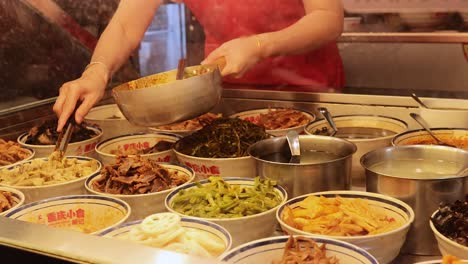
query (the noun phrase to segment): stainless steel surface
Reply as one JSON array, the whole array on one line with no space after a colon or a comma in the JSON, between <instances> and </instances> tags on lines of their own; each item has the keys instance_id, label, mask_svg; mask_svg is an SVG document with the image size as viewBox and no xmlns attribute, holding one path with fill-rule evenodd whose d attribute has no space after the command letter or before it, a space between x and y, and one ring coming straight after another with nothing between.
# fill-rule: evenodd
<instances>
[{"instance_id":1,"label":"stainless steel surface","mask_svg":"<svg viewBox=\"0 0 468 264\"><path fill-rule=\"evenodd\" d=\"M410 146L396 146L375 150L364 155L361 160L361 164L365 168L366 174L366 187L367 191L385 194L404 201L412 207L415 213L415 221L408 234L406 242L401 252L423 255L435 255L440 254L435 238L429 226L429 219L431 215L438 207L439 203L444 202L453 202L458 199L464 199L468 184L467 177L453 176L430 179L418 179L406 177L404 169L399 175L386 175L373 170L371 166L385 161L398 160L414 160L416 165L423 160L429 160L434 161L443 160L447 162L452 162L463 168L468 165L468 151L449 147L439 146L414 145Z\"/></svg>"},{"instance_id":2,"label":"stainless steel surface","mask_svg":"<svg viewBox=\"0 0 468 264\"><path fill-rule=\"evenodd\" d=\"M351 185L365 187L365 172L360 163L360 158L368 152L380 148L390 146L392 138L397 134L407 130L407 124L402 120L389 116L367 115L359 115L335 115L334 121L339 128L338 132L335 137L343 138L353 143L357 146L357 152L353 155L351 175L352 179ZM305 128L305 132L308 134L315 134L317 130L321 131L325 127L329 132L331 129L326 121L322 119L309 123Z\"/></svg>"},{"instance_id":3,"label":"stainless steel surface","mask_svg":"<svg viewBox=\"0 0 468 264\"><path fill-rule=\"evenodd\" d=\"M335 136L338 131L338 129L330 113L327 108L323 107L319 107L317 110L322 114L329 124L333 130L333 132L329 135L331 136Z\"/></svg>"},{"instance_id":4,"label":"stainless steel surface","mask_svg":"<svg viewBox=\"0 0 468 264\"><path fill-rule=\"evenodd\" d=\"M208 112L220 102L222 92L220 70L215 66L214 70L200 75L181 80L175 81L176 70L155 74L120 85L114 88L112 92L114 98L117 104L124 115L132 124L146 127L157 126L187 120L201 115Z\"/></svg>"},{"instance_id":5,"label":"stainless steel surface","mask_svg":"<svg viewBox=\"0 0 468 264\"><path fill-rule=\"evenodd\" d=\"M177 264L196 263L204 264L219 263L213 259L200 258L153 248L137 244L132 242L95 236L48 226L10 219L5 217L0 217L0 244L19 249L70 261L78 263L107 263L132 264L137 262L144 264L166 263Z\"/></svg>"},{"instance_id":6,"label":"stainless steel surface","mask_svg":"<svg viewBox=\"0 0 468 264\"><path fill-rule=\"evenodd\" d=\"M356 32L342 33L341 37L337 40L340 42L394 42L417 43L468 43L468 33L462 32L452 31L450 32Z\"/></svg>"},{"instance_id":7,"label":"stainless steel surface","mask_svg":"<svg viewBox=\"0 0 468 264\"><path fill-rule=\"evenodd\" d=\"M436 141L438 145L453 147L457 147L456 146L442 142L439 138L437 138L433 132L431 130L429 126L423 118L419 115L415 113L410 113L410 115L414 120L420 124L423 129Z\"/></svg>"},{"instance_id":8,"label":"stainless steel surface","mask_svg":"<svg viewBox=\"0 0 468 264\"><path fill-rule=\"evenodd\" d=\"M411 97L421 106L425 108L430 108L426 106L419 98L415 93L411 93Z\"/></svg>"},{"instance_id":9,"label":"stainless steel surface","mask_svg":"<svg viewBox=\"0 0 468 264\"><path fill-rule=\"evenodd\" d=\"M356 147L352 142L337 138L324 136L304 135L300 135L299 138L301 150L301 161L304 162L304 152L313 150L316 151L331 152L340 157L333 160L326 161L322 161L315 163L301 163L299 164L278 162L266 160L264 156L278 154L288 152L288 144L285 137L279 137L263 140L253 144L247 151L256 160L257 168L257 175L271 178L277 180L280 185L286 189L289 198L313 192L333 190L349 190L351 186L351 168L352 156L356 151Z\"/></svg>"},{"instance_id":10,"label":"stainless steel surface","mask_svg":"<svg viewBox=\"0 0 468 264\"><path fill-rule=\"evenodd\" d=\"M300 163L300 150L299 135L296 131L292 130L292 131L287 132L286 137L289 147L291 153L291 157L289 161L289 163Z\"/></svg>"}]
</instances>

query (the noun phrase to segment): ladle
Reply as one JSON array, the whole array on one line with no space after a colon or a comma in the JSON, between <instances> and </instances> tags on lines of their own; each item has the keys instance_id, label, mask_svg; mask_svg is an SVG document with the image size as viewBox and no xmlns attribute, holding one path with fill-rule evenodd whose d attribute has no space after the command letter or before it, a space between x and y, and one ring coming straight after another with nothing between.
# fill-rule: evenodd
<instances>
[{"instance_id":1,"label":"ladle","mask_svg":"<svg viewBox=\"0 0 468 264\"><path fill-rule=\"evenodd\" d=\"M411 93L411 97L421 106L428 109L430 108L421 101L423 100L420 100L420 99L415 93Z\"/></svg>"},{"instance_id":2,"label":"ladle","mask_svg":"<svg viewBox=\"0 0 468 264\"><path fill-rule=\"evenodd\" d=\"M184 78L185 66L186 59L184 58L182 58L180 59L179 60L176 75L176 80L182 80Z\"/></svg>"},{"instance_id":3,"label":"ladle","mask_svg":"<svg viewBox=\"0 0 468 264\"><path fill-rule=\"evenodd\" d=\"M324 117L332 128L334 130L330 136L334 136L338 131L338 130L332 118L332 117L327 108L323 107L316 108Z\"/></svg>"},{"instance_id":4,"label":"ladle","mask_svg":"<svg viewBox=\"0 0 468 264\"><path fill-rule=\"evenodd\" d=\"M286 138L290 149L291 155L291 159L290 157L289 163L300 163L300 151L299 136L297 132L293 130L292 130L288 132L287 131Z\"/></svg>"},{"instance_id":5,"label":"ladle","mask_svg":"<svg viewBox=\"0 0 468 264\"><path fill-rule=\"evenodd\" d=\"M419 115L415 113L410 113L410 116L426 130L430 135L437 143L439 145L453 147L457 148L456 147L456 146L448 144L443 142L435 136L435 135L430 129L428 125L423 118Z\"/></svg>"}]
</instances>

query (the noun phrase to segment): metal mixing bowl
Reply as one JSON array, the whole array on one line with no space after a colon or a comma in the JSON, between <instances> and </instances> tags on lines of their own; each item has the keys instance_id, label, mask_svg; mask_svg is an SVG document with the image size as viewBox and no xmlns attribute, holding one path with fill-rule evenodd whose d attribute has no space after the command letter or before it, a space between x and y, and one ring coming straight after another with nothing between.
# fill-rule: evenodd
<instances>
[{"instance_id":1,"label":"metal mixing bowl","mask_svg":"<svg viewBox=\"0 0 468 264\"><path fill-rule=\"evenodd\" d=\"M208 112L218 104L221 98L222 87L219 69L215 66L211 71L185 79L180 80L176 80L176 70L173 70L148 76L119 85L112 90L112 94L119 108L129 122L135 125L148 127L168 124L187 120L199 116ZM186 71L191 71L196 70L199 66L186 67Z\"/></svg>"}]
</instances>

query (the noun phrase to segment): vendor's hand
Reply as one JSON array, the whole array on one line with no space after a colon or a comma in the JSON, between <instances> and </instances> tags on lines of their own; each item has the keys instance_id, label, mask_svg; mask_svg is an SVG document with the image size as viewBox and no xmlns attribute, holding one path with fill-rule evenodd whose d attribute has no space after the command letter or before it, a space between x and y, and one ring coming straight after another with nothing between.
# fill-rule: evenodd
<instances>
[{"instance_id":1,"label":"vendor's hand","mask_svg":"<svg viewBox=\"0 0 468 264\"><path fill-rule=\"evenodd\" d=\"M224 43L219 47L210 53L205 60L201 62L202 65L215 64L215 61L223 57L225 58L226 64L221 73L222 76L233 75L236 77L240 77L260 60L263 59L258 35L256 36L251 36L234 39Z\"/></svg>"},{"instance_id":2,"label":"vendor's hand","mask_svg":"<svg viewBox=\"0 0 468 264\"><path fill-rule=\"evenodd\" d=\"M60 132L63 128L66 122L74 110L79 99L82 102L75 114L75 119L77 123L81 123L86 115L96 102L97 103L102 97L106 87L109 73L105 67L106 66L95 64L85 70L81 77L75 80L66 83L61 86L58 97L53 107L53 110L58 117L57 131Z\"/></svg>"}]
</instances>

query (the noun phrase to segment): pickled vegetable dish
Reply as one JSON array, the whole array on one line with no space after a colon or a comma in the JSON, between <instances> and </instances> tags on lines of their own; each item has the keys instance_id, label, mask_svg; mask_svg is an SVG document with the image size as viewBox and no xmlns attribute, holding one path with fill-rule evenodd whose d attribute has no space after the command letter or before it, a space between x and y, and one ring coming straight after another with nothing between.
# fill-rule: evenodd
<instances>
[{"instance_id":1,"label":"pickled vegetable dish","mask_svg":"<svg viewBox=\"0 0 468 264\"><path fill-rule=\"evenodd\" d=\"M39 126L32 127L29 131L28 136L25 143L35 145L55 145L60 134L56 131L57 129L57 119L53 119L46 121ZM70 143L78 142L86 140L97 136L97 133L95 131L88 128L89 125L84 122L78 125L75 125L70 141Z\"/></svg>"},{"instance_id":2,"label":"pickled vegetable dish","mask_svg":"<svg viewBox=\"0 0 468 264\"><path fill-rule=\"evenodd\" d=\"M283 212L281 218L288 225L297 229L316 234L335 236L358 236L371 235L383 233L396 229L405 223L387 215L383 210L370 206L366 199L358 198L344 198L338 195L336 197L328 198L321 196L314 196L312 195L292 206L287 206Z\"/></svg>"},{"instance_id":3,"label":"pickled vegetable dish","mask_svg":"<svg viewBox=\"0 0 468 264\"><path fill-rule=\"evenodd\" d=\"M193 188L182 190L173 198L171 206L174 210L184 215L207 218L234 218L253 215L264 212L276 207L282 202L283 198L280 193L275 189L276 181L255 177L253 186L229 184L220 177L210 177L205 185L199 183Z\"/></svg>"},{"instance_id":4,"label":"pickled vegetable dish","mask_svg":"<svg viewBox=\"0 0 468 264\"><path fill-rule=\"evenodd\" d=\"M266 133L264 128L256 125L248 121L242 120L238 118L219 118L191 135L183 138L176 143L174 149L184 154L197 157L210 158L232 158L248 156L247 150L249 146L258 141L272 137L267 133Z\"/></svg>"},{"instance_id":5,"label":"pickled vegetable dish","mask_svg":"<svg viewBox=\"0 0 468 264\"><path fill-rule=\"evenodd\" d=\"M468 194L465 198L465 201L458 200L453 203L447 203L449 204L442 203L439 207L438 212L431 220L437 230L443 235L461 245L468 247Z\"/></svg>"},{"instance_id":6,"label":"pickled vegetable dish","mask_svg":"<svg viewBox=\"0 0 468 264\"><path fill-rule=\"evenodd\" d=\"M329 257L326 253L326 244L322 244L319 246L316 241L310 238L299 236L295 237L291 235L290 236L286 243L284 252L281 261L273 261L272 264L306 264L310 263L325 264L340 264L339 260L334 256Z\"/></svg>"},{"instance_id":7,"label":"pickled vegetable dish","mask_svg":"<svg viewBox=\"0 0 468 264\"><path fill-rule=\"evenodd\" d=\"M18 200L13 193L8 191L4 191L0 190L0 213L5 212L5 211L10 209L16 205L18 204Z\"/></svg>"},{"instance_id":8,"label":"pickled vegetable dish","mask_svg":"<svg viewBox=\"0 0 468 264\"><path fill-rule=\"evenodd\" d=\"M91 188L97 191L107 193L128 195L152 193L171 189L185 183L190 179L189 175L177 170L163 167L153 160L143 158L139 156L133 157L127 157L119 156L115 164L107 165L101 170L101 175L95 178L91 184Z\"/></svg>"}]
</instances>

